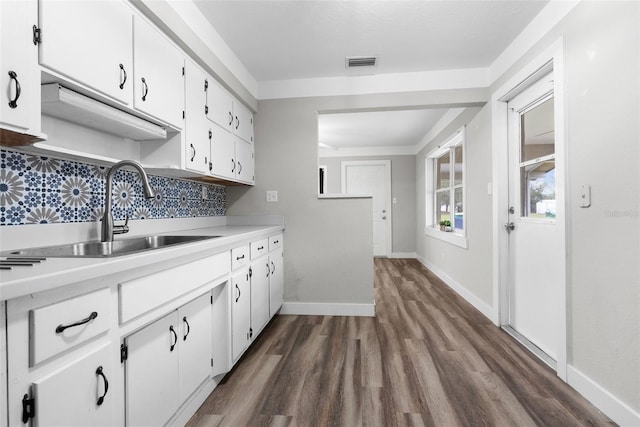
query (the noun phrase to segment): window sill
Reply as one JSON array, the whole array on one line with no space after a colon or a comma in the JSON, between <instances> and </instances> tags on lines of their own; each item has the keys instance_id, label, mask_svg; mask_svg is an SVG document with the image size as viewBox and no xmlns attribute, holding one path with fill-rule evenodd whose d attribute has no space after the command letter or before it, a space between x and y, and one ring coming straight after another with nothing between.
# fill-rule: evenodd
<instances>
[{"instance_id":1,"label":"window sill","mask_svg":"<svg viewBox=\"0 0 640 427\"><path fill-rule=\"evenodd\" d=\"M442 231L438 228L432 227L426 227L425 232L426 235L443 241L459 247L466 249L468 248L468 240L465 235L454 232L446 232Z\"/></svg>"}]
</instances>

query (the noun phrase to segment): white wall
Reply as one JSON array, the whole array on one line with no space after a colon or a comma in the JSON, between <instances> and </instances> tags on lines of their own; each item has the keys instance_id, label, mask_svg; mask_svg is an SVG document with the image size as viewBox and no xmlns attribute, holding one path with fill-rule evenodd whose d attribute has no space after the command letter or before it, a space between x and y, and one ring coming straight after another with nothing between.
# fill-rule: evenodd
<instances>
[{"instance_id":1,"label":"white wall","mask_svg":"<svg viewBox=\"0 0 640 427\"><path fill-rule=\"evenodd\" d=\"M493 303L492 260L492 198L487 192L487 186L491 181L492 168L491 157L491 131L490 108L486 106L481 109L473 109L464 113L448 126L423 149L416 156L417 250L418 258L460 292L461 286L463 295L486 315ZM425 234L426 219L425 206L425 159L427 154L449 138L461 127L466 125L466 192L465 219L467 231L468 248L461 248Z\"/></svg>"},{"instance_id":2,"label":"white wall","mask_svg":"<svg viewBox=\"0 0 640 427\"><path fill-rule=\"evenodd\" d=\"M492 85L492 93L560 37L564 38L565 59L568 193L568 346L569 382L621 422L635 426L640 418L640 238L639 202L640 188L639 160L640 128L640 2L598 2L584 1L577 6L529 51L524 53L509 70ZM465 250L418 234L417 254L461 289L461 293L481 308L484 302L492 309L493 291L488 285L491 281L491 199L487 194L487 184L491 179L491 108L487 106L467 124L467 205L469 232L469 249ZM418 231L424 214L424 160L421 152L417 157ZM587 209L579 208L579 187L588 183L592 190L592 206ZM431 147L446 136L446 130L432 141Z\"/></svg>"},{"instance_id":3,"label":"white wall","mask_svg":"<svg viewBox=\"0 0 640 427\"><path fill-rule=\"evenodd\" d=\"M404 106L415 107L433 105L454 107L487 102L487 92L483 89L473 89L380 95L304 98L259 101L258 112L255 117L256 187L229 187L227 191L227 215L279 214L285 217L285 301L290 302L330 304L334 303L357 304L371 304L373 300L373 262L371 208L371 199L323 200L318 198L317 181L318 152L317 147L317 112L357 110ZM265 190L278 190L278 203L266 203Z\"/></svg>"},{"instance_id":4,"label":"white wall","mask_svg":"<svg viewBox=\"0 0 640 427\"><path fill-rule=\"evenodd\" d=\"M388 156L324 157L319 158L319 165L327 165L328 194L341 192L341 161L375 160L389 160L391 164L391 197L396 199L396 203L391 205L392 213L392 252L399 255L414 254L416 245L416 208L415 189L416 183L415 156Z\"/></svg>"}]
</instances>

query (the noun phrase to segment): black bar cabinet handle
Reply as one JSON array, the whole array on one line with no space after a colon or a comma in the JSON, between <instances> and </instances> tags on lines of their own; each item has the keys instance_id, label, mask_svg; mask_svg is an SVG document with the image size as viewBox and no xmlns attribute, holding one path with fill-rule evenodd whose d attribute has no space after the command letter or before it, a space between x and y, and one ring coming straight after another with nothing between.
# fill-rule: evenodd
<instances>
[{"instance_id":1,"label":"black bar cabinet handle","mask_svg":"<svg viewBox=\"0 0 640 427\"><path fill-rule=\"evenodd\" d=\"M183 322L185 323L187 328L186 333L183 337L183 341L186 341L188 334L189 336L190 330L190 326L187 320L187 318L185 315L183 318Z\"/></svg>"},{"instance_id":2,"label":"black bar cabinet handle","mask_svg":"<svg viewBox=\"0 0 640 427\"><path fill-rule=\"evenodd\" d=\"M238 292L238 294L235 300L237 304L237 302L238 302L241 295L241 293L240 289L237 284L235 286Z\"/></svg>"},{"instance_id":3,"label":"black bar cabinet handle","mask_svg":"<svg viewBox=\"0 0 640 427\"><path fill-rule=\"evenodd\" d=\"M84 319L69 325L62 325L62 324L57 326L55 332L58 333L62 333L65 329L78 326L85 324L98 317L98 313L94 311L88 317Z\"/></svg>"},{"instance_id":4,"label":"black bar cabinet handle","mask_svg":"<svg viewBox=\"0 0 640 427\"><path fill-rule=\"evenodd\" d=\"M170 332L172 333L174 337L174 341L172 345L171 343L170 349L171 353L173 351L178 341L178 337L177 334L172 325L169 328Z\"/></svg>"},{"instance_id":5,"label":"black bar cabinet handle","mask_svg":"<svg viewBox=\"0 0 640 427\"><path fill-rule=\"evenodd\" d=\"M14 99L9 101L8 106L13 109L17 108L17 102L21 94L21 87L15 71L9 71L8 74L11 79L14 80L16 89L16 94Z\"/></svg>"},{"instance_id":6,"label":"black bar cabinet handle","mask_svg":"<svg viewBox=\"0 0 640 427\"><path fill-rule=\"evenodd\" d=\"M119 64L119 68L121 69L123 74L123 78L119 86L120 89L124 89L124 86L127 80L127 74L123 64Z\"/></svg>"},{"instance_id":7,"label":"black bar cabinet handle","mask_svg":"<svg viewBox=\"0 0 640 427\"><path fill-rule=\"evenodd\" d=\"M96 375L102 377L104 384L104 391L103 395L98 398L97 403L98 406L102 405L107 394L109 386L109 384L105 374L104 374L102 366L99 366L96 371Z\"/></svg>"},{"instance_id":8,"label":"black bar cabinet handle","mask_svg":"<svg viewBox=\"0 0 640 427\"><path fill-rule=\"evenodd\" d=\"M146 101L146 97L148 93L148 86L146 82L144 77L142 77L141 80L144 86L144 90L142 98L142 101Z\"/></svg>"}]
</instances>

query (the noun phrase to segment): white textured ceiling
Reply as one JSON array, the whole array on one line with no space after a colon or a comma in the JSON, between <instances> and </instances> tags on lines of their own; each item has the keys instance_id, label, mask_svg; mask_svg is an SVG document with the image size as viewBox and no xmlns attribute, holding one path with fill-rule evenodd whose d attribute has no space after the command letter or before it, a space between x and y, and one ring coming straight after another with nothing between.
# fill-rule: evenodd
<instances>
[{"instance_id":1,"label":"white textured ceiling","mask_svg":"<svg viewBox=\"0 0 640 427\"><path fill-rule=\"evenodd\" d=\"M378 74L480 68L488 67L546 4L547 0L307 0L192 0L257 82L344 76L359 74ZM371 147L416 145L446 110L414 110L386 112L332 114L320 118L319 141L337 147ZM372 56L379 57L379 65L374 69L346 70L345 56Z\"/></svg>"},{"instance_id":2,"label":"white textured ceiling","mask_svg":"<svg viewBox=\"0 0 640 427\"><path fill-rule=\"evenodd\" d=\"M398 0L376 1L261 0L255 1L231 0L193 0L207 19L258 82L264 81L349 75L344 65L345 56L376 55L381 59L376 73L391 73L488 67L531 20L546 4L547 0Z\"/></svg>"},{"instance_id":3,"label":"white textured ceiling","mask_svg":"<svg viewBox=\"0 0 640 427\"><path fill-rule=\"evenodd\" d=\"M319 142L331 148L366 147L378 147L401 146L412 147L430 130L445 113L446 109L423 109L421 110L386 111L331 114L320 114L318 119L320 135Z\"/></svg>"}]
</instances>

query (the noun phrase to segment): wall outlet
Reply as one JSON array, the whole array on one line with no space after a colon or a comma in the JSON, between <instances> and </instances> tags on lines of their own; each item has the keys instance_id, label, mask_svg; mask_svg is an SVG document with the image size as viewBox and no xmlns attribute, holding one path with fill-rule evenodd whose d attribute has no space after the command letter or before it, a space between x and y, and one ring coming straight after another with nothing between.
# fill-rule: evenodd
<instances>
[{"instance_id":1,"label":"wall outlet","mask_svg":"<svg viewBox=\"0 0 640 427\"><path fill-rule=\"evenodd\" d=\"M202 192L201 197L202 195L202 201L203 201L207 200L208 196L208 191L207 186L203 185L202 186Z\"/></svg>"},{"instance_id":2,"label":"wall outlet","mask_svg":"<svg viewBox=\"0 0 640 427\"><path fill-rule=\"evenodd\" d=\"M277 202L278 200L278 192L276 191L266 191L266 198L267 202Z\"/></svg>"}]
</instances>

